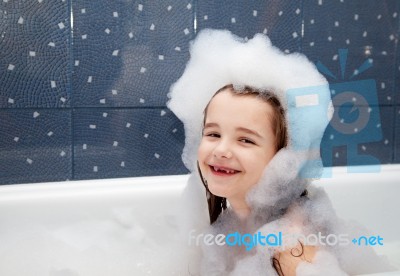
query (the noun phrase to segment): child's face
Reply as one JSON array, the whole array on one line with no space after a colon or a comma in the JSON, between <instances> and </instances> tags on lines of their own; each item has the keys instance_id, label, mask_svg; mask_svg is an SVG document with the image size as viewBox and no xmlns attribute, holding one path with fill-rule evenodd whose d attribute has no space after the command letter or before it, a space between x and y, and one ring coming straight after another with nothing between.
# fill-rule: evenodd
<instances>
[{"instance_id":1,"label":"child's face","mask_svg":"<svg viewBox=\"0 0 400 276\"><path fill-rule=\"evenodd\" d=\"M244 201L247 191L258 182L265 167L276 153L275 146L275 138L271 122L273 109L269 104L253 96L241 96L235 95L228 89L217 94L211 101L208 107L202 139L198 151L198 159L200 168L203 176L207 181L209 190L215 195L227 198L230 202L239 200Z\"/></svg>"}]
</instances>

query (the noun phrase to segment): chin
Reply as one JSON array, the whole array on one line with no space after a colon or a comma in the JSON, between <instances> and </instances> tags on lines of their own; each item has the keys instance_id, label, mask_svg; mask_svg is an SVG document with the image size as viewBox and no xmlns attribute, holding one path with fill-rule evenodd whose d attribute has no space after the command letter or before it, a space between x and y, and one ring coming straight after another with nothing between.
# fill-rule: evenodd
<instances>
[{"instance_id":1,"label":"chin","mask_svg":"<svg viewBox=\"0 0 400 276\"><path fill-rule=\"evenodd\" d=\"M226 197L227 194L226 191L223 190L211 184L211 186L209 183L208 188L213 195L221 197Z\"/></svg>"},{"instance_id":2,"label":"chin","mask_svg":"<svg viewBox=\"0 0 400 276\"><path fill-rule=\"evenodd\" d=\"M213 194L216 196L223 197L223 198L227 198L231 197L231 193L229 193L229 191L219 189L213 190L216 192L212 192L211 188L210 190L212 193Z\"/></svg>"}]
</instances>

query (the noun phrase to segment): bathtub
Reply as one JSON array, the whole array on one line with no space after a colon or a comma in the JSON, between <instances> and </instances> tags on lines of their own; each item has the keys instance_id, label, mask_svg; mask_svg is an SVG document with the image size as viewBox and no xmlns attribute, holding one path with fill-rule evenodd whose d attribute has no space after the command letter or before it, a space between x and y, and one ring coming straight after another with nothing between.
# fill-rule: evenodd
<instances>
[{"instance_id":1,"label":"bathtub","mask_svg":"<svg viewBox=\"0 0 400 276\"><path fill-rule=\"evenodd\" d=\"M183 275L176 272L171 264L176 261L173 256L174 245L172 241L177 236L176 213L177 203L188 178L187 174L177 176L147 177L13 185L0 186L0 275L11 276L29 275L73 276L92 275ZM316 181L315 185L324 186L339 216L348 219L354 219L362 223L374 233L384 238L384 245L374 248L378 254L385 254L395 267L400 268L400 202L398 198L400 194L400 165L384 165L380 173L362 174L347 173L344 167L333 168L333 177ZM400 275L400 271L379 273L373 275Z\"/></svg>"}]
</instances>

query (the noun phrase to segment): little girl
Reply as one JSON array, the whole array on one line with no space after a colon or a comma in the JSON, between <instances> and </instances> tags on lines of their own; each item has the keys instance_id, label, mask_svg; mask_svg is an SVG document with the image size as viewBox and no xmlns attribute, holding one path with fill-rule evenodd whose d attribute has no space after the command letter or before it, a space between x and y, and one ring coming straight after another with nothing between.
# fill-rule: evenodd
<instances>
[{"instance_id":1,"label":"little girl","mask_svg":"<svg viewBox=\"0 0 400 276\"><path fill-rule=\"evenodd\" d=\"M245 87L239 91L234 89L233 85L227 85L218 90L205 109L204 116L203 136L198 151L199 172L201 176L207 192L210 220L211 224L215 222L223 209L226 209L226 201L228 201L235 216L244 223L249 218L251 211L250 207L246 201L246 195L251 188L257 184L265 168L278 151L287 145L287 135L285 123L284 112L278 100L272 93L267 91L259 92L249 87ZM285 275L294 275L295 268L300 260L300 256L312 258L315 252L314 248L307 246L301 248L301 254L292 260L287 258L291 254L285 254L286 263L282 264L279 260L282 256L273 259L275 268ZM305 190L299 197L306 196Z\"/></svg>"},{"instance_id":2,"label":"little girl","mask_svg":"<svg viewBox=\"0 0 400 276\"><path fill-rule=\"evenodd\" d=\"M249 218L251 211L250 207L246 201L246 195L251 188L257 184L265 168L278 151L287 145L287 135L283 110L277 98L270 91L258 92L249 87L245 87L237 92L232 85L227 85L217 91L205 110L204 118L203 135L198 152L199 171L207 191L210 217L210 222L214 224L223 209L226 209L226 199L229 203L236 217L244 222ZM294 259L288 259L291 254L285 254L286 263L280 263L281 256L274 258L273 265L277 271L286 275L294 275L295 269L301 259L300 256L307 256L310 260L314 255L314 248L307 246L301 249L300 255L293 255ZM305 191L298 197L305 196Z\"/></svg>"},{"instance_id":3,"label":"little girl","mask_svg":"<svg viewBox=\"0 0 400 276\"><path fill-rule=\"evenodd\" d=\"M181 78L172 86L168 106L184 124L186 137L185 146L182 157L185 165L192 173L184 195L186 200L184 208L189 210L186 217L181 223L184 233L194 232L210 237L228 237L232 235L246 235L250 238L241 242L250 243L255 247L249 250L243 246L228 246L229 238L224 243L204 239L201 253L191 246L189 253L189 274L214 275L344 275L354 273L372 272L381 269L379 260L370 261L373 256L368 250L354 252L338 244L307 244L303 237L312 234L327 235L349 230L339 222L324 192L310 185L312 178L319 178L323 166L318 152L323 133L332 114L330 91L326 81L318 72L313 64L300 54L287 55L274 48L266 36L258 35L248 41L239 38L226 31L202 30L191 47L191 58ZM275 246L266 246L264 242L252 239L253 233L282 233L288 237ZM196 268L197 256L201 264ZM380 268L371 267L372 263Z\"/></svg>"}]
</instances>

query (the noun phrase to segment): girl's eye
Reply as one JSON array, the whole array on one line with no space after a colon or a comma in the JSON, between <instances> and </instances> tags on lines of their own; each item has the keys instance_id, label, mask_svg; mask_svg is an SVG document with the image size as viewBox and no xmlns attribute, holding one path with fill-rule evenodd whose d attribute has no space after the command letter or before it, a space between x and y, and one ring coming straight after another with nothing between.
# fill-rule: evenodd
<instances>
[{"instance_id":1,"label":"girl's eye","mask_svg":"<svg viewBox=\"0 0 400 276\"><path fill-rule=\"evenodd\" d=\"M252 140L245 138L243 138L238 141L248 144L255 144Z\"/></svg>"},{"instance_id":2,"label":"girl's eye","mask_svg":"<svg viewBox=\"0 0 400 276\"><path fill-rule=\"evenodd\" d=\"M204 136L216 138L219 138L221 136L217 133L205 133Z\"/></svg>"}]
</instances>

